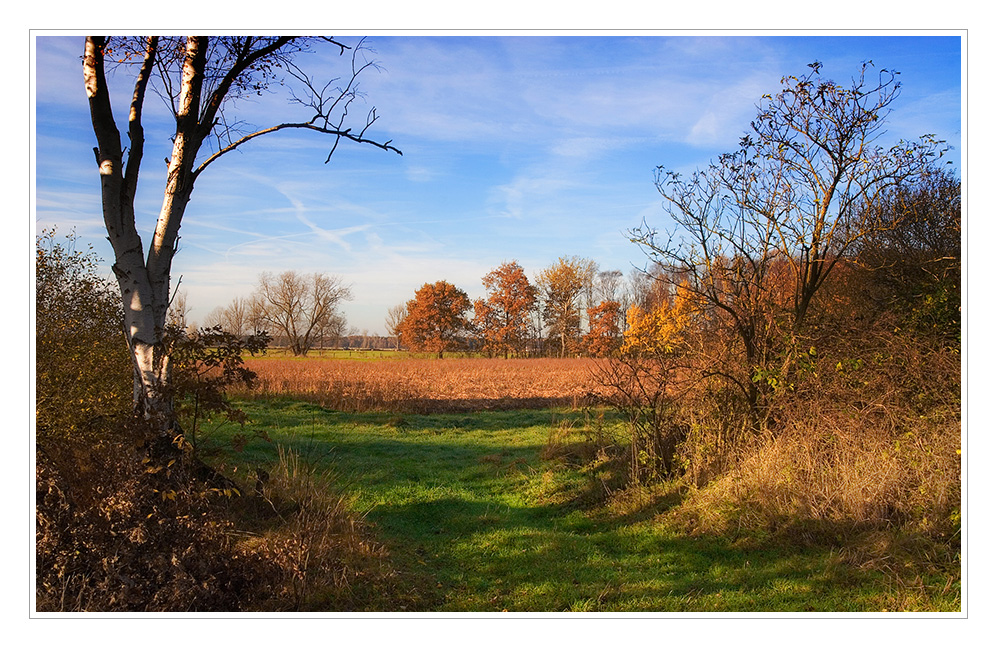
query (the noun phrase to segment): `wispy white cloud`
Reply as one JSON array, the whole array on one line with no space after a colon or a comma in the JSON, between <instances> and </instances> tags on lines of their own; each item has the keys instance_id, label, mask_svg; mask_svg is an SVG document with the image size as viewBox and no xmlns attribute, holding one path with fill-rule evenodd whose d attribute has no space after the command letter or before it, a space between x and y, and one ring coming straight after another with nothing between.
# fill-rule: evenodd
<instances>
[{"instance_id":1,"label":"wispy white cloud","mask_svg":"<svg viewBox=\"0 0 997 648\"><path fill-rule=\"evenodd\" d=\"M534 217L540 212L548 209L554 204L563 204L566 196L570 196L572 192L581 190L584 186L580 179L556 168L543 168L531 167L518 174L510 181L494 187L488 200L494 207L494 214L504 218L510 218L521 221L527 216Z\"/></svg>"},{"instance_id":2,"label":"wispy white cloud","mask_svg":"<svg viewBox=\"0 0 997 648\"><path fill-rule=\"evenodd\" d=\"M644 259L626 240L625 231L646 219L656 226L668 226L652 181L655 165L686 171L735 146L754 115L759 96L777 89L781 75L804 72L806 63L820 57L850 71L880 40L789 39L742 37L517 37L374 37L369 40L384 70L369 70L360 81L366 95L350 114L361 120L373 105L381 118L368 133L378 139L393 139L405 156L343 142L328 165L323 164L333 140L310 132L286 131L256 140L212 165L199 180L182 229L181 251L173 266L200 315L253 287L261 270L339 273L354 285L355 300L344 308L352 325L381 330L386 307L407 300L422 283L445 278L472 293L480 290L480 277L503 261L516 258L532 273L565 253L591 256L605 268L626 270ZM37 224L76 225L105 254L92 136L79 63L81 36L40 43L38 54ZM891 117L890 134L907 137L929 132L958 139L958 78L911 77L906 73L905 104ZM140 228L150 232L162 201L163 163L172 129L168 111L153 97L147 112L147 158L139 190ZM254 126L265 126L300 114L280 91L241 104L231 114ZM349 59L318 53L301 60L313 74L343 75ZM906 63L921 61L930 42L889 41L890 53L906 53ZM115 109L124 118L132 80L123 72L113 80Z\"/></svg>"},{"instance_id":3,"label":"wispy white cloud","mask_svg":"<svg viewBox=\"0 0 997 648\"><path fill-rule=\"evenodd\" d=\"M407 179L413 182L429 182L442 176L441 172L424 165L407 165L405 169L405 174Z\"/></svg>"},{"instance_id":4,"label":"wispy white cloud","mask_svg":"<svg viewBox=\"0 0 997 648\"><path fill-rule=\"evenodd\" d=\"M297 219L309 229L313 235L326 242L332 242L347 252L352 251L352 246L345 240L345 236L366 230L370 226L367 224L343 228L333 229L321 228L310 219L307 216L308 211L300 200L287 196L294 207Z\"/></svg>"}]
</instances>

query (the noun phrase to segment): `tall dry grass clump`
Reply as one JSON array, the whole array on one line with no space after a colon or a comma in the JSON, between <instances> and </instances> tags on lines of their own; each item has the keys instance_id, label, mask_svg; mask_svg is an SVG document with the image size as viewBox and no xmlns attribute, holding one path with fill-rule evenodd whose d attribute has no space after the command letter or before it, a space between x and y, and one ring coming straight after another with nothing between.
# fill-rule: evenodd
<instances>
[{"instance_id":1,"label":"tall dry grass clump","mask_svg":"<svg viewBox=\"0 0 997 648\"><path fill-rule=\"evenodd\" d=\"M740 438L742 442L723 446L709 433L725 426L722 417L712 422L701 420L679 450L692 493L671 516L689 531L738 535L759 532L792 533L804 529L803 540L821 540L821 533L833 536L871 529L887 530L898 535L914 534L948 546L953 554L958 551L961 516L961 449L960 364L958 349L942 345L933 347L908 335L895 332L842 343L816 362L795 393L787 394L773 406L768 426Z\"/></svg>"},{"instance_id":2,"label":"tall dry grass clump","mask_svg":"<svg viewBox=\"0 0 997 648\"><path fill-rule=\"evenodd\" d=\"M680 513L694 530L727 533L755 529L776 531L804 520L835 522L859 528L870 525L903 526L924 530L940 537L957 533L960 498L959 460L960 436L945 425L926 423L898 434L881 425L869 425L865 412L819 414L793 423L779 433L761 435L739 450L734 466L690 496Z\"/></svg>"},{"instance_id":3,"label":"tall dry grass clump","mask_svg":"<svg viewBox=\"0 0 997 648\"><path fill-rule=\"evenodd\" d=\"M247 608L256 611L301 611L378 609L394 589L397 574L390 568L385 550L369 538L359 518L351 511L348 498L342 494L332 472L319 470L294 453L278 447L278 459L269 471L258 470L254 495L236 503L240 539L235 546L236 554L263 559L274 571L269 595L248 604Z\"/></svg>"}]
</instances>

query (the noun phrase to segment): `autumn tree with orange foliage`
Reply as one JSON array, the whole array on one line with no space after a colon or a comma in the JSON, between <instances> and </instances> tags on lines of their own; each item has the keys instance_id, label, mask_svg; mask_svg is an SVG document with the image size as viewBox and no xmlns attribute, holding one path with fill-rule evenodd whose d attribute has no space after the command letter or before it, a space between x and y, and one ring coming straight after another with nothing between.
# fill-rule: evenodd
<instances>
[{"instance_id":1,"label":"autumn tree with orange foliage","mask_svg":"<svg viewBox=\"0 0 997 648\"><path fill-rule=\"evenodd\" d=\"M581 308L579 304L587 278L593 274L594 262L574 256L572 257L561 257L553 264L539 273L536 278L542 305L543 320L547 327L549 336L560 340L560 356L563 357L574 348L580 337L581 323Z\"/></svg>"},{"instance_id":2,"label":"autumn tree with orange foliage","mask_svg":"<svg viewBox=\"0 0 997 648\"><path fill-rule=\"evenodd\" d=\"M611 300L601 301L597 306L587 309L589 324L589 330L585 337L585 342L589 353L594 356L603 358L608 357L620 346L620 312L621 306L619 302Z\"/></svg>"},{"instance_id":3,"label":"autumn tree with orange foliage","mask_svg":"<svg viewBox=\"0 0 997 648\"><path fill-rule=\"evenodd\" d=\"M694 317L698 306L696 296L682 283L677 289L663 283L659 275L653 275L645 287L642 297L627 310L625 331L611 360L599 365L599 373L602 383L613 390L612 402L630 423L630 477L636 483L668 476L673 472L676 452L685 436L684 427L673 424L676 375L682 372L688 375L689 360L699 360L704 355L696 343L702 339ZM595 327L603 318L590 313L590 319ZM606 311L618 310L619 305L612 301Z\"/></svg>"},{"instance_id":4,"label":"autumn tree with orange foliage","mask_svg":"<svg viewBox=\"0 0 997 648\"><path fill-rule=\"evenodd\" d=\"M482 282L488 293L487 298L476 300L474 304L474 323L483 343L483 348L489 355L501 353L507 359L511 353L518 354L523 352L528 341L531 324L531 315L537 302L537 290L530 282L522 268L516 261L504 263L484 276Z\"/></svg>"},{"instance_id":5,"label":"autumn tree with orange foliage","mask_svg":"<svg viewBox=\"0 0 997 648\"><path fill-rule=\"evenodd\" d=\"M437 353L441 359L444 352L458 350L464 345L465 336L471 329L471 323L466 316L466 312L471 309L472 305L466 293L448 282L442 280L431 284L425 284L415 292L415 298L407 302L405 318L396 327L402 343L413 351Z\"/></svg>"}]
</instances>

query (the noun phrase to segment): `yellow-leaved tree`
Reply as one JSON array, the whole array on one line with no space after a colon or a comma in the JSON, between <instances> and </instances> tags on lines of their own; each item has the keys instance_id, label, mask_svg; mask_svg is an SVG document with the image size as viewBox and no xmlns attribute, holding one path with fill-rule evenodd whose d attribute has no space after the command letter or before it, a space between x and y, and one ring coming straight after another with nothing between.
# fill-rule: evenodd
<instances>
[{"instance_id":1,"label":"yellow-leaved tree","mask_svg":"<svg viewBox=\"0 0 997 648\"><path fill-rule=\"evenodd\" d=\"M696 296L690 291L687 283L681 283L676 289L671 302L666 299L646 309L634 303L627 311L627 329L624 336L621 352L625 355L645 358L670 356L678 353L678 349L683 333L688 330L696 304Z\"/></svg>"}]
</instances>

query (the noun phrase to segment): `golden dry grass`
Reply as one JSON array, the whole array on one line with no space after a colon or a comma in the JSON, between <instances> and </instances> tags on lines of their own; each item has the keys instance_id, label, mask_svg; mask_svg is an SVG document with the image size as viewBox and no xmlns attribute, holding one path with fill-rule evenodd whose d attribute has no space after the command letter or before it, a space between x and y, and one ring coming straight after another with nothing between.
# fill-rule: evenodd
<instances>
[{"instance_id":1,"label":"golden dry grass","mask_svg":"<svg viewBox=\"0 0 997 648\"><path fill-rule=\"evenodd\" d=\"M265 560L272 571L266 594L255 601L247 601L247 609L260 612L317 611L325 609L364 609L379 592L394 592L398 575L390 566L386 549L369 537L369 530L352 510L350 500L339 488L334 474L305 461L296 453L277 447L278 456L255 495L234 501L231 508L245 529L235 547L237 554Z\"/></svg>"},{"instance_id":2,"label":"golden dry grass","mask_svg":"<svg viewBox=\"0 0 997 648\"><path fill-rule=\"evenodd\" d=\"M914 525L926 531L944 531L930 527L946 522L959 508L959 429L928 425L899 435L888 435L881 429L826 417L795 425L780 435L760 439L745 449L738 465L688 499L684 513L695 512L700 527L733 525L740 528L771 528L785 521L802 519Z\"/></svg>"},{"instance_id":3,"label":"golden dry grass","mask_svg":"<svg viewBox=\"0 0 997 648\"><path fill-rule=\"evenodd\" d=\"M258 374L257 386L253 391L234 394L239 397L284 396L310 401L340 411L446 412L593 405L609 392L599 384L596 370L598 360L583 358L551 359L495 359L473 358L415 359L382 361L312 358L249 358L245 365Z\"/></svg>"}]
</instances>

